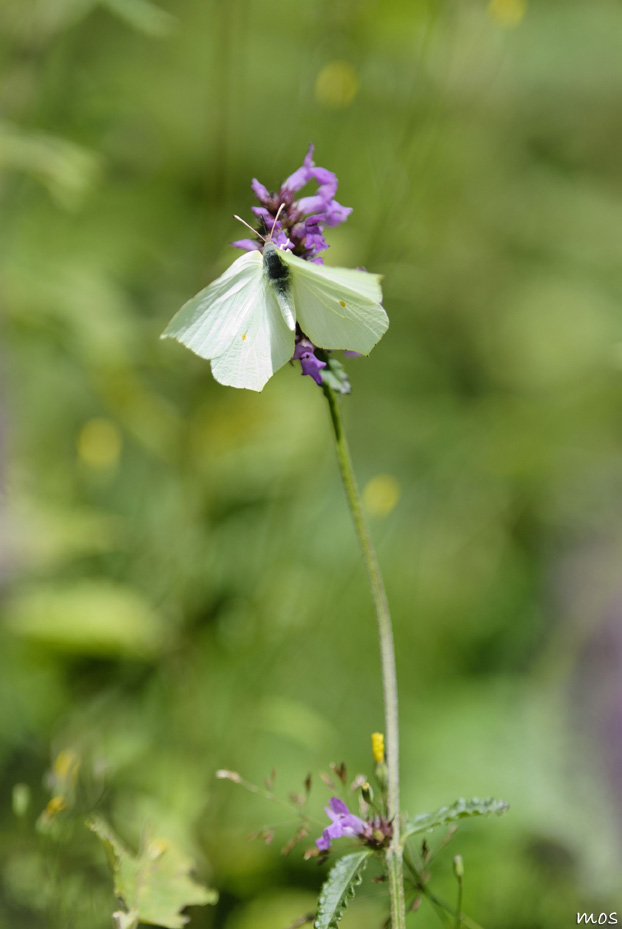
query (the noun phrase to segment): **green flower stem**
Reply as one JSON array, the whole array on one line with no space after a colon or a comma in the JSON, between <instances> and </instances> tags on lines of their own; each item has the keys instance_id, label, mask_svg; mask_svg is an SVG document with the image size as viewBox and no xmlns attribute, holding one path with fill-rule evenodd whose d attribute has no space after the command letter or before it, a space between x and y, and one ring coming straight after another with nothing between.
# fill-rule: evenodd
<instances>
[{"instance_id":1,"label":"green flower stem","mask_svg":"<svg viewBox=\"0 0 622 929\"><path fill-rule=\"evenodd\" d=\"M386 855L391 903L391 929L405 929L405 909L402 854L400 843L398 692L392 624L384 583L362 507L360 496L344 431L341 413L336 395L328 385L324 384L323 389L328 402L335 436L338 461L348 503L361 549L376 614L379 638L382 674L385 717L388 816L393 822L393 838Z\"/></svg>"}]
</instances>

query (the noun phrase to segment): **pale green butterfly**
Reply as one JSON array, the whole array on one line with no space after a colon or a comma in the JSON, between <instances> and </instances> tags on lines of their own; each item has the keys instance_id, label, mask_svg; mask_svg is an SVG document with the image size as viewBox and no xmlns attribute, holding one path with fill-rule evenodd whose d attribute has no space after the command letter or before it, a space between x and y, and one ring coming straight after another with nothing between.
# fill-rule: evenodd
<instances>
[{"instance_id":1,"label":"pale green butterfly","mask_svg":"<svg viewBox=\"0 0 622 929\"><path fill-rule=\"evenodd\" d=\"M250 251L235 260L227 271L185 304L174 317L161 336L176 339L200 356L210 360L213 376L220 384L260 391L275 372L290 360L294 352L296 323L315 346L325 349L346 349L367 355L389 327L388 317L380 303L382 296L379 275L356 270L319 265L302 259L276 246L268 235L262 252Z\"/></svg>"}]
</instances>

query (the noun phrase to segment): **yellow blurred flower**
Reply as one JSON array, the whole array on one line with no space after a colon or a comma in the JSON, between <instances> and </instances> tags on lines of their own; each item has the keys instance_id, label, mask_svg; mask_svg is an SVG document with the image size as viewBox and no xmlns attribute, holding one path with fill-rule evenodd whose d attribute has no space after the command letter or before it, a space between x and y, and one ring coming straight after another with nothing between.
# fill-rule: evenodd
<instances>
[{"instance_id":1,"label":"yellow blurred flower","mask_svg":"<svg viewBox=\"0 0 622 929\"><path fill-rule=\"evenodd\" d=\"M371 515L379 517L387 517L393 510L401 497L401 486L395 477L389 474L379 474L372 478L366 485L363 491L363 501L366 508Z\"/></svg>"},{"instance_id":2,"label":"yellow blurred flower","mask_svg":"<svg viewBox=\"0 0 622 929\"><path fill-rule=\"evenodd\" d=\"M343 109L350 105L357 95L359 83L356 71L350 63L342 60L334 60L323 67L316 78L315 89L315 95L318 102L330 109Z\"/></svg>"},{"instance_id":3,"label":"yellow blurred flower","mask_svg":"<svg viewBox=\"0 0 622 929\"><path fill-rule=\"evenodd\" d=\"M86 422L79 433L76 444L79 458L86 465L96 470L106 470L115 466L118 462L121 453L122 439L118 427L110 420L102 418L93 418Z\"/></svg>"},{"instance_id":4,"label":"yellow blurred flower","mask_svg":"<svg viewBox=\"0 0 622 929\"><path fill-rule=\"evenodd\" d=\"M512 27L518 25L525 15L527 8L527 0L490 0L488 7L489 16L497 22L505 26Z\"/></svg>"},{"instance_id":5,"label":"yellow blurred flower","mask_svg":"<svg viewBox=\"0 0 622 929\"><path fill-rule=\"evenodd\" d=\"M57 782L73 787L76 782L80 766L80 759L77 753L71 749L64 749L59 752L54 761L53 766L53 774Z\"/></svg>"},{"instance_id":6,"label":"yellow blurred flower","mask_svg":"<svg viewBox=\"0 0 622 929\"><path fill-rule=\"evenodd\" d=\"M45 812L49 818L66 809L68 805L64 797L60 796L55 796L47 804Z\"/></svg>"}]
</instances>

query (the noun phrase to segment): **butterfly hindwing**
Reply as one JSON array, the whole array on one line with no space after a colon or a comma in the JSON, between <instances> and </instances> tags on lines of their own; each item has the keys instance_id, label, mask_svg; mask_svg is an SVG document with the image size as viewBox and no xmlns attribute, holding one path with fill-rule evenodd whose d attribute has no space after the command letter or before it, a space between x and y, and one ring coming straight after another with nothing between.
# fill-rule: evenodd
<instances>
[{"instance_id":1,"label":"butterfly hindwing","mask_svg":"<svg viewBox=\"0 0 622 929\"><path fill-rule=\"evenodd\" d=\"M271 376L292 357L294 350L294 334L285 321L273 290L266 277L262 276L256 292L253 311L247 322L246 328L237 334L229 346L223 353L212 359L211 364L213 376L221 384L260 391Z\"/></svg>"}]
</instances>

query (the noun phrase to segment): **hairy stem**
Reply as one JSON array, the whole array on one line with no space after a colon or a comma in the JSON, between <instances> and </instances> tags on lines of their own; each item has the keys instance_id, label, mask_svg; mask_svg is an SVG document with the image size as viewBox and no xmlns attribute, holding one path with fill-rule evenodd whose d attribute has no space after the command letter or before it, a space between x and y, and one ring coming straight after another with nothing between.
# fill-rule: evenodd
<instances>
[{"instance_id":1,"label":"hairy stem","mask_svg":"<svg viewBox=\"0 0 622 929\"><path fill-rule=\"evenodd\" d=\"M391 903L391 929L405 929L405 910L402 855L400 844L398 693L392 623L383 579L364 514L351 460L338 401L334 391L324 383L323 388L328 402L335 436L338 460L347 500L362 553L364 566L369 582L377 620L380 649L385 717L388 816L393 822L393 839L386 855Z\"/></svg>"}]
</instances>

